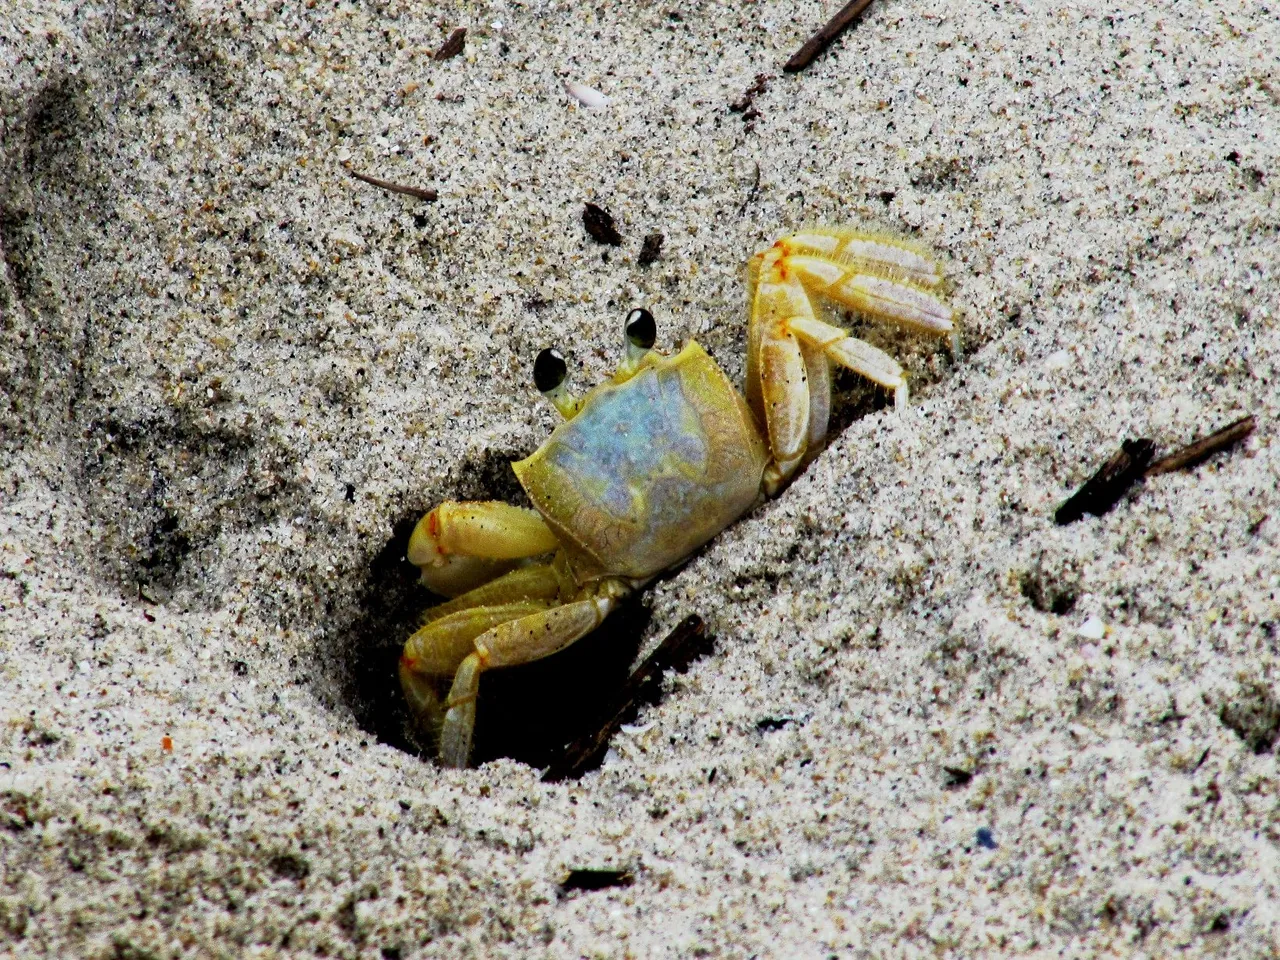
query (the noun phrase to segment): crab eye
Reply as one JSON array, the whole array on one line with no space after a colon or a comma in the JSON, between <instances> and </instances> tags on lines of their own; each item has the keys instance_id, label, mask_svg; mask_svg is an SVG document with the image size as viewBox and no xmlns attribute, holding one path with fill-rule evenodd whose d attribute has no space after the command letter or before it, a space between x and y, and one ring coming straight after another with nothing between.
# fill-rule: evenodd
<instances>
[{"instance_id":1,"label":"crab eye","mask_svg":"<svg viewBox=\"0 0 1280 960\"><path fill-rule=\"evenodd\" d=\"M629 343L643 350L651 349L656 339L656 326L653 316L647 309L637 308L630 311L625 322L624 331Z\"/></svg>"},{"instance_id":2,"label":"crab eye","mask_svg":"<svg viewBox=\"0 0 1280 960\"><path fill-rule=\"evenodd\" d=\"M534 364L533 377L535 386L541 393L546 394L554 391L564 383L567 375L567 366L563 356L556 348L545 348L538 354Z\"/></svg>"}]
</instances>

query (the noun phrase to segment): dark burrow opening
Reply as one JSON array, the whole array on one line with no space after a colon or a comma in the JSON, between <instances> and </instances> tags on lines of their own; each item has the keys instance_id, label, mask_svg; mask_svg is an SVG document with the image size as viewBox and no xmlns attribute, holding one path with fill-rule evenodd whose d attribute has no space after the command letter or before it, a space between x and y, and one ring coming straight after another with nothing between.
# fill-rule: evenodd
<instances>
[{"instance_id":1,"label":"dark burrow opening","mask_svg":"<svg viewBox=\"0 0 1280 960\"><path fill-rule=\"evenodd\" d=\"M560 757L566 744L594 730L628 677L651 617L640 594L620 606L596 631L559 653L532 664L487 672L481 680L472 763L477 765L503 756L542 769ZM368 580L360 599L360 612L348 631L346 646L352 653L348 700L360 727L381 741L427 760L434 760L433 748L412 730L397 671L402 644L417 627L422 610L441 601L419 584L417 569L405 559L409 537L420 515L416 512L398 520L392 536L370 564Z\"/></svg>"}]
</instances>

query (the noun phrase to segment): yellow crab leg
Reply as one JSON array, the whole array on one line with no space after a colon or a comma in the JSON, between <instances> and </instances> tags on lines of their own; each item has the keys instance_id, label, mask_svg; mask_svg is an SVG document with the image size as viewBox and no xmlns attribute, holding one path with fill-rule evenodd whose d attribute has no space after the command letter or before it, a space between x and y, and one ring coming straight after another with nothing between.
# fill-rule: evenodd
<instances>
[{"instance_id":1,"label":"yellow crab leg","mask_svg":"<svg viewBox=\"0 0 1280 960\"><path fill-rule=\"evenodd\" d=\"M480 676L485 670L531 662L556 653L580 639L598 626L631 588L622 581L604 581L597 586L598 594L499 624L475 639L473 652L464 658L458 668L446 702L447 709L440 735L440 760L446 766L465 767L469 760L473 736Z\"/></svg>"},{"instance_id":2,"label":"yellow crab leg","mask_svg":"<svg viewBox=\"0 0 1280 960\"><path fill-rule=\"evenodd\" d=\"M516 602L475 607L456 611L435 619L421 628L407 640L399 662L399 677L411 714L422 729L438 734L445 717L438 690L441 680L453 675L466 657L473 652L475 639L501 623L528 616L550 607L554 601L543 599L529 599Z\"/></svg>"},{"instance_id":3,"label":"yellow crab leg","mask_svg":"<svg viewBox=\"0 0 1280 960\"><path fill-rule=\"evenodd\" d=\"M850 336L842 329L811 317L794 317L787 326L802 342L818 348L831 360L894 392L896 408L903 409L907 405L908 389L902 368L890 355L866 342Z\"/></svg>"},{"instance_id":4,"label":"yellow crab leg","mask_svg":"<svg viewBox=\"0 0 1280 960\"><path fill-rule=\"evenodd\" d=\"M425 625L446 616L473 608L499 605L529 599L557 599L563 592L572 595L576 590L576 585L563 564L532 563L515 569L486 583L480 585L453 599L429 608L423 612L420 622Z\"/></svg>"},{"instance_id":5,"label":"yellow crab leg","mask_svg":"<svg viewBox=\"0 0 1280 960\"><path fill-rule=\"evenodd\" d=\"M812 316L812 308L802 285L782 269L781 250L775 247L763 255L757 272L749 331L749 376L756 380L748 386L758 391L755 398L766 425L771 454L775 463L784 476L792 472L805 452L810 422L810 394L805 360L799 344L787 327L795 316Z\"/></svg>"},{"instance_id":6,"label":"yellow crab leg","mask_svg":"<svg viewBox=\"0 0 1280 960\"><path fill-rule=\"evenodd\" d=\"M790 256L796 254L815 256L841 265L856 273L880 276L927 288L938 286L942 280L942 274L936 262L921 248L905 240L846 227L813 227L783 238L778 242Z\"/></svg>"},{"instance_id":7,"label":"yellow crab leg","mask_svg":"<svg viewBox=\"0 0 1280 960\"><path fill-rule=\"evenodd\" d=\"M809 426L807 440L808 453L812 454L824 443L829 423L832 391L832 362L821 348L809 343L802 337L796 337L806 366L809 398Z\"/></svg>"},{"instance_id":8,"label":"yellow crab leg","mask_svg":"<svg viewBox=\"0 0 1280 960\"><path fill-rule=\"evenodd\" d=\"M420 566L452 554L493 559L514 559L550 552L558 546L556 538L536 511L496 501L457 502L445 500L421 519L411 536L408 553L410 561Z\"/></svg>"},{"instance_id":9,"label":"yellow crab leg","mask_svg":"<svg viewBox=\"0 0 1280 960\"><path fill-rule=\"evenodd\" d=\"M950 334L954 329L952 309L930 292L889 278L866 273L820 257L794 255L784 258L788 271L794 271L806 288L871 317L889 321L905 327L936 335Z\"/></svg>"},{"instance_id":10,"label":"yellow crab leg","mask_svg":"<svg viewBox=\"0 0 1280 960\"><path fill-rule=\"evenodd\" d=\"M578 589L562 557L558 553L554 562L524 566L426 611L422 618L423 626L406 641L399 665L400 681L411 713L419 728L438 738L446 715L440 693L441 682L453 676L461 663L474 649L474 639L502 622L523 617L551 607L565 594L571 595Z\"/></svg>"}]
</instances>

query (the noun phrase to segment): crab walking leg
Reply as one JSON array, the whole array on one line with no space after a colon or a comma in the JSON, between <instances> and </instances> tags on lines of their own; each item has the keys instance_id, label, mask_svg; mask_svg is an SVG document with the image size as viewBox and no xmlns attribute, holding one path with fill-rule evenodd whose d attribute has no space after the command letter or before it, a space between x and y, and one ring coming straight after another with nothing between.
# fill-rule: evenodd
<instances>
[{"instance_id":1,"label":"crab walking leg","mask_svg":"<svg viewBox=\"0 0 1280 960\"><path fill-rule=\"evenodd\" d=\"M756 275L748 339L750 352L747 375L756 382L748 384L749 400L754 392L766 426L770 450L776 471L767 470L771 478L775 472L782 480L795 471L804 455L810 430L810 394L807 365L799 343L789 330L790 320L797 316L812 316L812 307L801 283L781 269L781 250L775 246L763 254Z\"/></svg>"},{"instance_id":2,"label":"crab walking leg","mask_svg":"<svg viewBox=\"0 0 1280 960\"><path fill-rule=\"evenodd\" d=\"M941 283L942 275L937 263L922 249L905 240L858 231L847 227L814 227L781 239L778 243L787 250L788 255L808 254L841 264L858 273L876 275L904 281L922 287L935 287Z\"/></svg>"},{"instance_id":3,"label":"crab walking leg","mask_svg":"<svg viewBox=\"0 0 1280 960\"><path fill-rule=\"evenodd\" d=\"M421 728L438 735L445 716L439 693L440 680L453 676L462 662L474 649L474 639L500 624L547 609L553 602L548 599L528 599L522 601L461 609L434 619L412 635L406 643L399 662L400 681L411 713Z\"/></svg>"},{"instance_id":4,"label":"crab walking leg","mask_svg":"<svg viewBox=\"0 0 1280 960\"><path fill-rule=\"evenodd\" d=\"M803 343L819 349L832 361L871 380L881 386L894 391L895 407L900 411L907 406L908 388L902 367L887 353L861 340L851 337L842 329L811 317L794 319L788 324L789 328Z\"/></svg>"},{"instance_id":5,"label":"crab walking leg","mask_svg":"<svg viewBox=\"0 0 1280 960\"><path fill-rule=\"evenodd\" d=\"M527 617L555 607L555 601L543 599L527 599L513 602L472 608L458 611L428 623L413 634L406 642L401 658L402 665L416 674L436 677L453 675L465 657L475 651L474 643L477 638L501 624Z\"/></svg>"},{"instance_id":6,"label":"crab walking leg","mask_svg":"<svg viewBox=\"0 0 1280 960\"><path fill-rule=\"evenodd\" d=\"M474 649L474 639L502 622L526 616L553 606L563 594L575 592L577 587L559 553L553 562L521 567L426 611L422 620L423 626L406 641L400 661L399 671L401 683L411 713L419 727L438 739L446 712L440 694L441 679L452 677L461 663Z\"/></svg>"},{"instance_id":7,"label":"crab walking leg","mask_svg":"<svg viewBox=\"0 0 1280 960\"><path fill-rule=\"evenodd\" d=\"M474 651L464 658L458 668L446 702L447 709L440 737L440 759L445 766L465 767L469 760L474 729L480 674L487 669L528 663L556 653L580 639L598 626L630 589L620 581L605 581L602 594L555 607L497 625L474 640Z\"/></svg>"},{"instance_id":8,"label":"crab walking leg","mask_svg":"<svg viewBox=\"0 0 1280 960\"><path fill-rule=\"evenodd\" d=\"M576 584L566 569L560 570L555 563L538 563L520 567L470 590L455 598L425 610L420 622L424 625L457 612L480 607L493 606L531 599L553 600L576 591Z\"/></svg>"},{"instance_id":9,"label":"crab walking leg","mask_svg":"<svg viewBox=\"0 0 1280 960\"><path fill-rule=\"evenodd\" d=\"M822 257L796 254L785 257L786 269L797 276L805 288L876 319L884 320L911 329L939 336L950 336L954 351L959 351L953 310L930 291L889 277L876 274Z\"/></svg>"},{"instance_id":10,"label":"crab walking leg","mask_svg":"<svg viewBox=\"0 0 1280 960\"><path fill-rule=\"evenodd\" d=\"M797 337L805 363L809 390L809 427L807 441L808 452L812 454L824 444L829 424L832 393L832 362L821 348L805 341L803 337Z\"/></svg>"},{"instance_id":11,"label":"crab walking leg","mask_svg":"<svg viewBox=\"0 0 1280 960\"><path fill-rule=\"evenodd\" d=\"M452 597L505 573L514 565L513 561L550 552L558 547L558 541L537 512L496 501L465 502L445 501L420 519L410 538L407 559L421 568L423 581L433 592Z\"/></svg>"}]
</instances>

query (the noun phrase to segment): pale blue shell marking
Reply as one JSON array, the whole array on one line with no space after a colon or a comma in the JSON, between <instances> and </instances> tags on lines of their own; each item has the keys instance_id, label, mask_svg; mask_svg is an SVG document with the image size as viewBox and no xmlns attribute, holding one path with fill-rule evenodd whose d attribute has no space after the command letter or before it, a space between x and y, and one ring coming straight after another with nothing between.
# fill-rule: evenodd
<instances>
[{"instance_id":1,"label":"pale blue shell marking","mask_svg":"<svg viewBox=\"0 0 1280 960\"><path fill-rule=\"evenodd\" d=\"M559 539L575 576L582 582L611 575L643 579L678 563L748 509L758 494L766 453L747 406L712 359L694 342L675 357L660 358L624 383L606 383L587 396L578 415L559 426L536 453L512 465L520 482Z\"/></svg>"},{"instance_id":2,"label":"pale blue shell marking","mask_svg":"<svg viewBox=\"0 0 1280 960\"><path fill-rule=\"evenodd\" d=\"M698 414L681 391L680 375L673 371L645 371L622 389L603 391L593 399L590 409L563 427L554 450L549 451L548 462L576 479L575 483L590 500L620 520L643 524L654 508L655 486L666 488L665 508L678 507L669 496L706 472L710 451Z\"/></svg>"}]
</instances>

